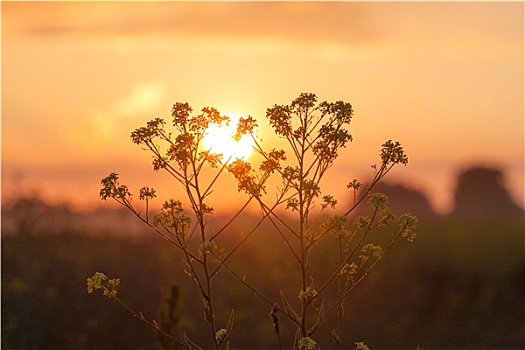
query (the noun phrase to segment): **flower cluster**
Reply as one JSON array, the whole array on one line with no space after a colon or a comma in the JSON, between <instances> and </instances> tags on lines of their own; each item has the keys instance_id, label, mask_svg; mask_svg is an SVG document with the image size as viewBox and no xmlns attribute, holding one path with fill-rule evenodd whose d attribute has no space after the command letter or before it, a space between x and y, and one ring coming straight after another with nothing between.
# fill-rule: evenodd
<instances>
[{"instance_id":1,"label":"flower cluster","mask_svg":"<svg viewBox=\"0 0 525 350\"><path fill-rule=\"evenodd\" d=\"M291 120L291 112L289 107L287 106L274 105L273 107L267 109L266 116L268 119L270 124L274 129L277 134L283 136L287 136L291 135L292 131Z\"/></svg>"},{"instance_id":2,"label":"flower cluster","mask_svg":"<svg viewBox=\"0 0 525 350\"><path fill-rule=\"evenodd\" d=\"M345 146L347 142L352 141L352 137L348 131L340 126L335 126L331 124L326 124L320 127L319 134L319 139L313 147L313 151L315 155L325 162L330 164L337 158L338 154L338 149Z\"/></svg>"},{"instance_id":3,"label":"flower cluster","mask_svg":"<svg viewBox=\"0 0 525 350\"><path fill-rule=\"evenodd\" d=\"M170 168L170 173L174 174L169 162L175 161L180 169L186 169L191 162L207 160L213 168L217 166L220 155L213 155L206 151L198 152L200 144L202 141L205 133L211 123L219 125L229 124L230 120L229 116L222 116L215 108L209 107L203 108L201 114L194 116L189 116L193 110L188 103L180 103L178 102L174 104L171 112L173 125L177 130L174 136L164 130L165 121L160 118L156 118L151 121L144 127L139 128L132 132L131 138L134 143L146 145L149 150L153 152L153 169L156 171L163 169ZM242 120L239 132L252 132L256 125L254 118L249 117ZM153 141L156 138L166 143L166 149L164 154L161 150L161 145Z\"/></svg>"},{"instance_id":4,"label":"flower cluster","mask_svg":"<svg viewBox=\"0 0 525 350\"><path fill-rule=\"evenodd\" d=\"M156 197L156 190L152 188L146 187L144 187L139 190L139 199L142 200L148 200L153 198Z\"/></svg>"},{"instance_id":5,"label":"flower cluster","mask_svg":"<svg viewBox=\"0 0 525 350\"><path fill-rule=\"evenodd\" d=\"M146 123L146 127L142 127L137 129L131 133L131 138L132 142L138 144L151 142L153 138L157 137L162 133L165 122L160 118L156 118Z\"/></svg>"},{"instance_id":6,"label":"flower cluster","mask_svg":"<svg viewBox=\"0 0 525 350\"><path fill-rule=\"evenodd\" d=\"M282 176L284 181L294 184L297 179L299 178L300 174L300 169L297 167L288 166L284 168Z\"/></svg>"},{"instance_id":7,"label":"flower cluster","mask_svg":"<svg viewBox=\"0 0 525 350\"><path fill-rule=\"evenodd\" d=\"M322 102L316 107L317 97L314 93L302 93L299 97L292 101L291 105L275 105L267 110L266 116L277 134L288 138L290 142L299 144L308 143L311 145L311 150L318 159L318 161L326 166L330 165L338 156L338 151L341 147L345 147L347 142L352 141L352 137L345 127L350 123L353 114L353 110L351 104L342 101L338 101L334 103ZM320 113L319 119L314 123L311 113L316 111ZM323 119L325 124L320 124ZM295 122L296 127L292 126Z\"/></svg>"},{"instance_id":8,"label":"flower cluster","mask_svg":"<svg viewBox=\"0 0 525 350\"><path fill-rule=\"evenodd\" d=\"M407 240L409 242L413 242L416 238L417 236L415 232L413 231L416 227L418 223L417 217L416 217L410 213L405 213L399 217L399 225L401 230L401 234L403 238Z\"/></svg>"},{"instance_id":9,"label":"flower cluster","mask_svg":"<svg viewBox=\"0 0 525 350\"><path fill-rule=\"evenodd\" d=\"M256 120L250 116L249 116L245 118L239 118L239 120L237 124L236 132L234 136L235 140L239 141L243 135L251 134L256 130L258 125L257 124Z\"/></svg>"},{"instance_id":10,"label":"flower cluster","mask_svg":"<svg viewBox=\"0 0 525 350\"><path fill-rule=\"evenodd\" d=\"M357 342L355 343L356 347L356 350L370 350L368 346L363 342Z\"/></svg>"},{"instance_id":11,"label":"flower cluster","mask_svg":"<svg viewBox=\"0 0 525 350\"><path fill-rule=\"evenodd\" d=\"M189 123L189 130L195 134L200 134L204 133L209 126L210 123L216 124L220 126L224 124L228 125L231 119L227 116L222 116L216 108L210 107L204 107L200 115L190 118Z\"/></svg>"},{"instance_id":12,"label":"flower cluster","mask_svg":"<svg viewBox=\"0 0 525 350\"><path fill-rule=\"evenodd\" d=\"M317 344L312 338L308 337L304 337L300 339L297 345L299 350L313 350Z\"/></svg>"},{"instance_id":13,"label":"flower cluster","mask_svg":"<svg viewBox=\"0 0 525 350\"><path fill-rule=\"evenodd\" d=\"M292 101L290 106L290 110L294 113L302 117L306 117L309 110L314 107L317 100L317 96L313 93L301 93L298 98Z\"/></svg>"},{"instance_id":14,"label":"flower cluster","mask_svg":"<svg viewBox=\"0 0 525 350\"><path fill-rule=\"evenodd\" d=\"M351 189L358 190L362 187L362 185L357 179L353 179L350 183L347 184L347 189Z\"/></svg>"},{"instance_id":15,"label":"flower cluster","mask_svg":"<svg viewBox=\"0 0 525 350\"><path fill-rule=\"evenodd\" d=\"M372 256L378 258L382 257L384 253L383 249L378 245L371 243L370 243L363 246L362 251L364 254L359 257L364 261L368 260L368 258Z\"/></svg>"},{"instance_id":16,"label":"flower cluster","mask_svg":"<svg viewBox=\"0 0 525 350\"><path fill-rule=\"evenodd\" d=\"M387 208L388 202L388 198L385 194L379 193L375 193L369 196L369 206L374 210L383 210Z\"/></svg>"},{"instance_id":17,"label":"flower cluster","mask_svg":"<svg viewBox=\"0 0 525 350\"><path fill-rule=\"evenodd\" d=\"M117 297L117 288L120 284L120 279L108 279L105 274L100 272L96 272L92 277L87 278L87 289L88 293L92 293L96 290L103 289L103 295L109 297ZM107 281L106 285L104 285L104 281Z\"/></svg>"},{"instance_id":18,"label":"flower cluster","mask_svg":"<svg viewBox=\"0 0 525 350\"><path fill-rule=\"evenodd\" d=\"M369 195L368 204L372 211L381 215L379 222L378 221L377 226L382 226L387 225L390 221L395 220L395 217L388 207L389 198L385 194L379 193L374 193ZM356 220L357 227L362 228L369 227L372 223L371 218L365 217L358 217Z\"/></svg>"},{"instance_id":19,"label":"flower cluster","mask_svg":"<svg viewBox=\"0 0 525 350\"><path fill-rule=\"evenodd\" d=\"M334 215L329 217L327 221L321 224L321 230L326 233L330 233L336 237L341 238L349 234L350 230L348 217L344 215Z\"/></svg>"},{"instance_id":20,"label":"flower cluster","mask_svg":"<svg viewBox=\"0 0 525 350\"><path fill-rule=\"evenodd\" d=\"M100 191L100 196L103 200L107 200L107 198L112 198L118 200L119 202L128 201L131 196L128 187L124 185L120 185L119 181L119 177L117 173L112 173L100 181L103 187Z\"/></svg>"},{"instance_id":21,"label":"flower cluster","mask_svg":"<svg viewBox=\"0 0 525 350\"><path fill-rule=\"evenodd\" d=\"M347 102L342 101L338 101L334 103L322 102L320 104L320 109L323 115L326 114L333 114L337 122L341 124L345 123L346 124L350 123L351 119L353 115L353 109L351 104Z\"/></svg>"},{"instance_id":22,"label":"flower cluster","mask_svg":"<svg viewBox=\"0 0 525 350\"><path fill-rule=\"evenodd\" d=\"M360 229L365 229L369 227L372 223L372 221L370 217L366 216L358 216L354 221L353 223L355 227L359 230Z\"/></svg>"},{"instance_id":23,"label":"flower cluster","mask_svg":"<svg viewBox=\"0 0 525 350\"><path fill-rule=\"evenodd\" d=\"M173 120L173 124L175 127L184 128L187 123L189 116L192 111L192 109L189 105L188 103L182 103L178 102L174 104L171 112Z\"/></svg>"},{"instance_id":24,"label":"flower cluster","mask_svg":"<svg viewBox=\"0 0 525 350\"><path fill-rule=\"evenodd\" d=\"M408 164L408 158L399 142L394 142L390 140L383 144L381 150L380 155L383 165L403 164L404 165Z\"/></svg>"},{"instance_id":25,"label":"flower cluster","mask_svg":"<svg viewBox=\"0 0 525 350\"><path fill-rule=\"evenodd\" d=\"M237 159L227 166L230 173L234 175L237 180L238 184L238 190L243 191L249 194L256 196L260 196L261 188L257 184L255 175L252 168L250 164L240 159Z\"/></svg>"},{"instance_id":26,"label":"flower cluster","mask_svg":"<svg viewBox=\"0 0 525 350\"><path fill-rule=\"evenodd\" d=\"M97 272L91 277L87 278L87 287L88 293L93 293L94 290L101 289L102 287L102 282L107 279L106 275L103 273Z\"/></svg>"},{"instance_id":27,"label":"flower cluster","mask_svg":"<svg viewBox=\"0 0 525 350\"><path fill-rule=\"evenodd\" d=\"M217 153L213 153L209 151L201 151L199 154L199 161L205 160L212 168L217 168L221 161L222 155L223 154Z\"/></svg>"},{"instance_id":28,"label":"flower cluster","mask_svg":"<svg viewBox=\"0 0 525 350\"><path fill-rule=\"evenodd\" d=\"M287 204L285 208L286 209L290 209L293 211L297 211L299 208L299 201L297 198L293 197L287 200Z\"/></svg>"},{"instance_id":29,"label":"flower cluster","mask_svg":"<svg viewBox=\"0 0 525 350\"><path fill-rule=\"evenodd\" d=\"M284 150L278 150L274 149L265 155L266 159L262 161L259 168L263 173L270 174L277 170L280 170L281 168L280 162L286 160L286 156Z\"/></svg>"},{"instance_id":30,"label":"flower cluster","mask_svg":"<svg viewBox=\"0 0 525 350\"><path fill-rule=\"evenodd\" d=\"M228 332L226 329L222 328L217 331L215 336L218 343L222 342L226 336L227 336Z\"/></svg>"},{"instance_id":31,"label":"flower cluster","mask_svg":"<svg viewBox=\"0 0 525 350\"><path fill-rule=\"evenodd\" d=\"M339 274L342 275L348 274L349 275L353 275L357 273L358 266L353 262L350 264L347 263L340 269Z\"/></svg>"},{"instance_id":32,"label":"flower cluster","mask_svg":"<svg viewBox=\"0 0 525 350\"><path fill-rule=\"evenodd\" d=\"M156 226L160 225L172 233L173 229L174 234L180 237L186 237L187 233L192 221L190 217L185 215L182 207L182 203L177 200L170 199L163 204L162 208L160 213L156 214L153 221L153 225Z\"/></svg>"},{"instance_id":33,"label":"flower cluster","mask_svg":"<svg viewBox=\"0 0 525 350\"><path fill-rule=\"evenodd\" d=\"M319 197L320 193L321 195L321 190L316 181L308 179L304 179L303 182L303 197L306 203L307 202L311 202L314 198L315 197Z\"/></svg>"},{"instance_id":34,"label":"flower cluster","mask_svg":"<svg viewBox=\"0 0 525 350\"><path fill-rule=\"evenodd\" d=\"M202 243L199 248L200 253L204 255L204 254L208 253L212 253L217 247L216 243L213 241L208 241L203 243Z\"/></svg>"},{"instance_id":35,"label":"flower cluster","mask_svg":"<svg viewBox=\"0 0 525 350\"><path fill-rule=\"evenodd\" d=\"M196 143L196 139L194 135L190 133L181 133L176 137L174 142L170 146L166 154L168 160L171 161L175 160L181 168L185 168L189 162L193 154L194 150L197 146Z\"/></svg>"},{"instance_id":36,"label":"flower cluster","mask_svg":"<svg viewBox=\"0 0 525 350\"><path fill-rule=\"evenodd\" d=\"M324 196L323 197L323 202L324 202L321 206L323 209L327 207L333 208L334 210L337 203L337 200L331 195L326 195Z\"/></svg>"},{"instance_id":37,"label":"flower cluster","mask_svg":"<svg viewBox=\"0 0 525 350\"><path fill-rule=\"evenodd\" d=\"M299 299L303 300L310 301L315 297L319 294L318 293L315 289L311 287L307 287L306 290L300 291L299 294Z\"/></svg>"}]
</instances>

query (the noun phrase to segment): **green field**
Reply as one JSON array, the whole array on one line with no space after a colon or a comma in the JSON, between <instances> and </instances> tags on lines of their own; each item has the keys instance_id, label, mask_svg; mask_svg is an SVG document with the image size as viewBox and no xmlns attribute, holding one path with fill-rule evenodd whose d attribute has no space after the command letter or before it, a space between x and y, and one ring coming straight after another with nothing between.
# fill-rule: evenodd
<instances>
[{"instance_id":1,"label":"green field","mask_svg":"<svg viewBox=\"0 0 525 350\"><path fill-rule=\"evenodd\" d=\"M525 272L523 220L472 220L437 217L420 220L417 242L399 244L349 297L346 303L345 346L352 349L355 341L364 341L372 348L524 348L524 318ZM192 339L204 339L202 315L188 278L182 271L181 256L162 239L149 232L132 237L89 232L89 227L85 227L86 234L60 232L8 235L2 236L2 348L10 349L139 348L155 348L157 343L153 332L113 302L99 294L86 293L86 278L98 270L121 280L120 295L129 305L160 322L171 290L175 286L179 293L172 316L174 334L180 337L184 329ZM221 295L216 316L223 319L233 307L236 311L236 321L231 338L232 348L276 348L277 344L269 317L270 308L225 272L215 283L216 295ZM256 234L234 259L240 274L277 302L281 299L275 286L284 288L289 280L295 278L294 265L286 266L286 248L276 246L272 230L267 227ZM293 339L293 329L281 320L283 339ZM329 335L321 331L318 338ZM243 230L240 225L232 230Z\"/></svg>"}]
</instances>

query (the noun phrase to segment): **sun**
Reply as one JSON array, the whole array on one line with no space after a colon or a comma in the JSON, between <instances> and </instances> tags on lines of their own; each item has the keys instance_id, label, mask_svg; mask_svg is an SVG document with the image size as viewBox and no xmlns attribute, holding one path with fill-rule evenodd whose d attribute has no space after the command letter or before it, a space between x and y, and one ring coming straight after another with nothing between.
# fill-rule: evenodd
<instances>
[{"instance_id":1,"label":"sun","mask_svg":"<svg viewBox=\"0 0 525 350\"><path fill-rule=\"evenodd\" d=\"M234 139L238 122L240 117L234 114L229 114L230 120L229 125L210 124L204 134L203 142L206 149L212 153L222 154L222 162L231 162L237 159L247 160L250 155L253 151L254 141L249 135L244 135L238 140Z\"/></svg>"}]
</instances>

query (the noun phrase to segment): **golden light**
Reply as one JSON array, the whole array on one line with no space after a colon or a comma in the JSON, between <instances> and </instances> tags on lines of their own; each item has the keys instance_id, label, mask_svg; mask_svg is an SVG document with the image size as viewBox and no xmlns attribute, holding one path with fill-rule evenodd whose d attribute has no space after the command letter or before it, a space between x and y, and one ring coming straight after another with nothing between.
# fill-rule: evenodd
<instances>
[{"instance_id":1,"label":"golden light","mask_svg":"<svg viewBox=\"0 0 525 350\"><path fill-rule=\"evenodd\" d=\"M240 117L234 114L229 114L230 120L229 125L224 125L210 124L204 135L204 145L206 149L213 153L222 154L222 162L230 162L239 159L245 160L249 157L253 150L254 143L252 138L248 135L244 135L238 140L234 139L238 122Z\"/></svg>"}]
</instances>

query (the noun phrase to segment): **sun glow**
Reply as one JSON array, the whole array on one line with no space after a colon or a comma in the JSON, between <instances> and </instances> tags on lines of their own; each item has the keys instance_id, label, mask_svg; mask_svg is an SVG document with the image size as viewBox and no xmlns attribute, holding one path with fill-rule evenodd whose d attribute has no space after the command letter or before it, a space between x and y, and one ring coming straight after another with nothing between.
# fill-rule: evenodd
<instances>
[{"instance_id":1,"label":"sun glow","mask_svg":"<svg viewBox=\"0 0 525 350\"><path fill-rule=\"evenodd\" d=\"M235 140L234 137L239 119L239 117L235 115L230 115L230 121L228 125L224 125L210 124L204 135L204 145L206 149L213 153L222 154L222 162L230 162L239 159L245 160L249 157L253 150L254 142L250 135L243 135L239 140Z\"/></svg>"}]
</instances>

